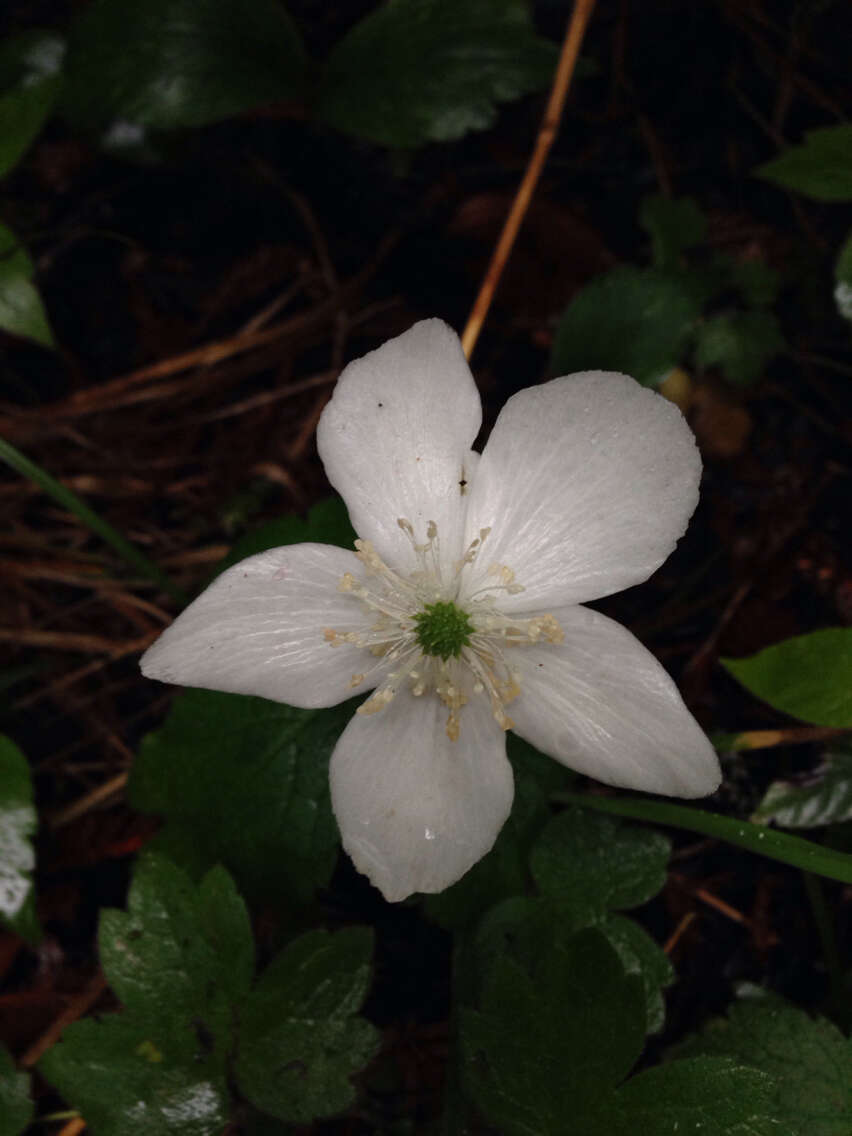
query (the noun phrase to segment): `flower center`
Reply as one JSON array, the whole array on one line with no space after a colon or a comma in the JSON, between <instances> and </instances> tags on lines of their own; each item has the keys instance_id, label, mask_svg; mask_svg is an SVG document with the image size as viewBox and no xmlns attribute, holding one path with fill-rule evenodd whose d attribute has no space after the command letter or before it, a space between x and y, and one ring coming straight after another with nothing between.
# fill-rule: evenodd
<instances>
[{"instance_id":1,"label":"flower center","mask_svg":"<svg viewBox=\"0 0 852 1136\"><path fill-rule=\"evenodd\" d=\"M441 601L426 605L423 610L413 616L413 620L416 625L416 636L424 655L437 657L445 661L452 657L457 659L461 654L462 648L470 645L470 637L475 631L468 614L453 603Z\"/></svg>"},{"instance_id":2,"label":"flower center","mask_svg":"<svg viewBox=\"0 0 852 1136\"><path fill-rule=\"evenodd\" d=\"M363 568L363 575L344 574L338 588L361 604L367 617L361 629L343 632L326 627L324 636L332 648L346 643L364 648L377 661L352 677L350 688L361 686L379 668L383 678L357 712L365 716L382 711L403 687L417 698L433 691L449 711L445 732L452 741L459 737L460 713L471 697L485 696L489 701L495 721L505 730L514 725L505 708L521 693L516 668L505 658L508 650L542 642L561 643L563 631L552 614L517 616L502 612L499 599L524 591L507 565L492 564L473 589L465 577L479 557L491 529L483 528L458 561L451 565L442 562L436 522L428 521L425 543L418 543L411 522L401 517L397 523L412 545L419 567L408 575L402 575L385 564L369 541L356 540L356 555Z\"/></svg>"}]
</instances>

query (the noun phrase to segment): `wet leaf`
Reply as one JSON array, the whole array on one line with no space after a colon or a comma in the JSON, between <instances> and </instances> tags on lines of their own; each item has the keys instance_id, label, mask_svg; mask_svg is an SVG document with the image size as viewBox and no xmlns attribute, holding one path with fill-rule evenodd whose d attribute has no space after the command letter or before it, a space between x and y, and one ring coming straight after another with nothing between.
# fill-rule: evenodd
<instances>
[{"instance_id":1,"label":"wet leaf","mask_svg":"<svg viewBox=\"0 0 852 1136\"><path fill-rule=\"evenodd\" d=\"M29 1124L33 1116L34 1108L30 1093L30 1078L28 1074L17 1072L11 1056L5 1048L0 1045L0 1132L7 1136L18 1136Z\"/></svg>"},{"instance_id":2,"label":"wet leaf","mask_svg":"<svg viewBox=\"0 0 852 1136\"><path fill-rule=\"evenodd\" d=\"M462 1076L467 1091L484 1116L502 1132L512 1134L553 1134L573 1131L577 1115L593 1110L603 1095L626 1076L642 1049L645 1034L644 997L639 978L625 974L615 951L600 932L588 929L563 940L557 931L542 940L536 965L528 972L510 954L497 955L489 965L477 1007L461 1009Z\"/></svg>"},{"instance_id":3,"label":"wet leaf","mask_svg":"<svg viewBox=\"0 0 852 1136\"><path fill-rule=\"evenodd\" d=\"M627 974L636 974L642 979L645 995L646 1027L648 1033L655 1033L662 1029L665 1022L665 1005L662 990L671 985L675 978L675 973L669 958L641 925L629 918L619 915L609 915L598 925L616 951Z\"/></svg>"},{"instance_id":4,"label":"wet leaf","mask_svg":"<svg viewBox=\"0 0 852 1136\"><path fill-rule=\"evenodd\" d=\"M84 1116L98 1136L137 1136L179 1133L183 1136L218 1136L227 1118L226 1060L233 1049L236 1017L249 991L253 975L254 947L246 909L225 870L215 867L196 888L187 875L163 857L146 853L138 862L128 897L128 912L109 910L102 913L99 931L100 956L105 975L125 1009L98 1021L89 1019L73 1024L39 1064L40 1071Z\"/></svg>"},{"instance_id":5,"label":"wet leaf","mask_svg":"<svg viewBox=\"0 0 852 1136\"><path fill-rule=\"evenodd\" d=\"M334 1115L346 1108L355 1096L350 1076L366 1065L377 1052L379 1037L375 1027L357 1015L366 995L370 977L372 934L365 928L348 928L332 934L313 930L290 943L267 968L241 1009L239 1052L234 1073L242 1093L259 1109L281 1119L305 1124L315 1117Z\"/></svg>"},{"instance_id":6,"label":"wet leaf","mask_svg":"<svg viewBox=\"0 0 852 1136\"><path fill-rule=\"evenodd\" d=\"M599 1112L581 1120L583 1136L678 1136L682 1133L707 1133L713 1136L800 1136L786 1123L786 1117L777 1115L772 1100L774 1083L766 1074L719 1057L677 1061L645 1071L627 1082Z\"/></svg>"},{"instance_id":7,"label":"wet leaf","mask_svg":"<svg viewBox=\"0 0 852 1136\"><path fill-rule=\"evenodd\" d=\"M162 816L166 822L153 847L167 851L196 876L217 862L226 866L247 896L308 903L317 887L327 884L335 862L339 837L329 801L328 762L339 735L353 714L358 699L324 711L301 710L255 697L191 690L176 696L165 724L144 739L131 774L128 794L135 808Z\"/></svg>"},{"instance_id":8,"label":"wet leaf","mask_svg":"<svg viewBox=\"0 0 852 1136\"><path fill-rule=\"evenodd\" d=\"M34 804L28 762L18 747L7 737L0 735L0 920L30 942L34 942L41 936L35 913L32 874L35 864L35 856L32 841L38 822Z\"/></svg>"},{"instance_id":9,"label":"wet leaf","mask_svg":"<svg viewBox=\"0 0 852 1136\"><path fill-rule=\"evenodd\" d=\"M12 232L5 225L0 225L0 330L34 341L46 347L53 347L53 338L39 293L32 283L35 270L29 255Z\"/></svg>"},{"instance_id":10,"label":"wet leaf","mask_svg":"<svg viewBox=\"0 0 852 1136\"><path fill-rule=\"evenodd\" d=\"M470 131L487 128L495 121L497 105L545 87L550 82L557 57L556 45L535 35L524 0L389 0L363 18L333 50L325 67L317 111L322 119L341 130L390 147L411 147L459 138Z\"/></svg>"},{"instance_id":11,"label":"wet leaf","mask_svg":"<svg viewBox=\"0 0 852 1136\"><path fill-rule=\"evenodd\" d=\"M772 1097L777 1114L786 1119L795 1133L810 1136L847 1136L852 1129L852 1045L830 1021L813 1017L773 996L744 1000L733 1005L725 1018L714 1019L702 1032L679 1047L678 1052L684 1056L705 1055L728 1057L772 1076L774 1084Z\"/></svg>"},{"instance_id":12,"label":"wet leaf","mask_svg":"<svg viewBox=\"0 0 852 1136\"><path fill-rule=\"evenodd\" d=\"M620 266L590 282L573 298L558 325L550 367L552 373L560 375L592 369L620 371L632 376L645 385L653 386L662 381L680 361L686 340L700 315L704 298L682 274L655 269L641 270L631 266Z\"/></svg>"},{"instance_id":13,"label":"wet leaf","mask_svg":"<svg viewBox=\"0 0 852 1136\"><path fill-rule=\"evenodd\" d=\"M128 4L123 0L96 0L84 8L72 30L67 63L67 83L61 105L74 124L100 130L117 120L155 129L202 126L263 105L301 97L304 89L307 59L301 39L283 4L273 0L253 0L249 5L237 0L148 0L143 4Z\"/></svg>"},{"instance_id":14,"label":"wet leaf","mask_svg":"<svg viewBox=\"0 0 852 1136\"><path fill-rule=\"evenodd\" d=\"M852 200L852 124L843 124L808 131L802 144L791 147L774 159L755 169L757 175L778 185L821 201L843 202Z\"/></svg>"},{"instance_id":15,"label":"wet leaf","mask_svg":"<svg viewBox=\"0 0 852 1136\"><path fill-rule=\"evenodd\" d=\"M84 1117L95 1136L220 1136L228 1117L227 1089L220 1060L205 1051L190 1023L181 1028L168 1021L154 1027L125 1014L110 1014L99 1021L91 1018L70 1025L60 1042L41 1059L38 1070Z\"/></svg>"},{"instance_id":16,"label":"wet leaf","mask_svg":"<svg viewBox=\"0 0 852 1136\"><path fill-rule=\"evenodd\" d=\"M530 854L530 866L537 885L544 894L557 896L578 907L601 913L638 906L654 896L664 885L671 847L668 838L647 828L624 826L613 819L571 806L551 820L539 837Z\"/></svg>"},{"instance_id":17,"label":"wet leaf","mask_svg":"<svg viewBox=\"0 0 852 1136\"><path fill-rule=\"evenodd\" d=\"M771 784L751 819L762 823L773 822L783 827L798 828L811 828L838 823L852 819L852 753L837 752L828 754L820 768L803 784L777 780Z\"/></svg>"},{"instance_id":18,"label":"wet leaf","mask_svg":"<svg viewBox=\"0 0 852 1136\"><path fill-rule=\"evenodd\" d=\"M788 639L744 659L721 659L726 669L750 692L776 709L799 719L819 725L841 728L852 727L852 628L830 628Z\"/></svg>"}]
</instances>

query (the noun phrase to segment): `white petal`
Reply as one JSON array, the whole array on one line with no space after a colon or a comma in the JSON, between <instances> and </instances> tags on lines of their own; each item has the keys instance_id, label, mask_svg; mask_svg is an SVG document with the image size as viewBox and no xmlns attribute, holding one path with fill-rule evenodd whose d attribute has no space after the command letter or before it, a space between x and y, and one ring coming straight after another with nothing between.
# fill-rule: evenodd
<instances>
[{"instance_id":1,"label":"white petal","mask_svg":"<svg viewBox=\"0 0 852 1136\"><path fill-rule=\"evenodd\" d=\"M520 671L521 695L508 707L517 732L537 748L575 770L611 785L674 796L697 797L713 793L720 781L719 762L709 741L685 706L674 683L655 657L622 625L590 609L579 606L554 611L565 633L564 644L518 648L511 661Z\"/></svg>"},{"instance_id":2,"label":"white petal","mask_svg":"<svg viewBox=\"0 0 852 1136\"><path fill-rule=\"evenodd\" d=\"M671 553L697 503L701 464L693 435L676 406L626 376L613 373L589 372L561 378L513 395L500 414L480 460L468 503L468 540L485 526L493 527L477 565L508 564L525 591L500 603L508 611L528 611L601 597L645 580Z\"/></svg>"},{"instance_id":3,"label":"white petal","mask_svg":"<svg viewBox=\"0 0 852 1136\"><path fill-rule=\"evenodd\" d=\"M414 892L439 892L455 882L491 848L512 807L513 775L505 751L505 736L494 720L486 698L475 697L462 709L460 737L455 743L446 736L447 709L433 693L416 698L403 689L384 709L370 716L355 715L336 745L330 767L332 802L345 848L356 866L391 901L399 901Z\"/></svg>"},{"instance_id":4,"label":"white petal","mask_svg":"<svg viewBox=\"0 0 852 1136\"><path fill-rule=\"evenodd\" d=\"M383 671L375 670L364 683L350 687L353 674L369 671L376 661L366 649L347 644L332 647L323 634L327 627L343 632L365 628L370 620L354 596L337 591L342 574L361 570L353 552L328 545L307 543L277 548L245 559L220 575L174 622L142 657L141 666L145 676L173 683L235 693L252 694L304 708L326 707L339 703L356 691L367 691L383 679Z\"/></svg>"},{"instance_id":5,"label":"white petal","mask_svg":"<svg viewBox=\"0 0 852 1136\"><path fill-rule=\"evenodd\" d=\"M481 403L457 335L442 321L433 319L417 323L407 332L345 367L317 430L317 445L329 479L345 500L353 526L360 536L373 542L380 556L396 570L411 571L416 566L411 545L396 523L400 517L412 522L417 540L425 543L427 522L436 521L444 562L450 564L460 557L465 497L462 493L466 458L481 425Z\"/></svg>"}]
</instances>

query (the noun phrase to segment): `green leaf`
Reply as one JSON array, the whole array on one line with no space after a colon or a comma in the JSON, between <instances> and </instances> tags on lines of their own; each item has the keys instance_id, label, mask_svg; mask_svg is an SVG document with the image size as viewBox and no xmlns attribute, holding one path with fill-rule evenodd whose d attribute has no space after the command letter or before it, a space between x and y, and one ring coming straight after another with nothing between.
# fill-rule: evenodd
<instances>
[{"instance_id":1,"label":"green leaf","mask_svg":"<svg viewBox=\"0 0 852 1136\"><path fill-rule=\"evenodd\" d=\"M326 65L317 108L318 117L341 130L386 146L407 147L457 139L468 132L489 127L496 119L496 105L543 88L550 82L557 57L556 45L535 35L524 0L389 0L362 19L333 50Z\"/></svg>"},{"instance_id":2,"label":"green leaf","mask_svg":"<svg viewBox=\"0 0 852 1136\"><path fill-rule=\"evenodd\" d=\"M831 1022L821 1018L816 1019L775 997L744 1000L731 1006L727 1018L713 1020L700 1034L680 1046L678 1052L686 1056L705 1055L728 1057L772 1076L774 1083L772 1095L776 1112L789 1123L795 1133L810 1136L847 1136L852 1129L852 1045Z\"/></svg>"},{"instance_id":3,"label":"green leaf","mask_svg":"<svg viewBox=\"0 0 852 1136\"><path fill-rule=\"evenodd\" d=\"M85 1118L91 1131L99 1136L220 1136L228 1119L228 1097L221 1062L205 1050L205 1037L188 1025L182 1029L167 1021L156 1026L135 1020L128 1014L112 1014L99 1021L90 1018L74 1023L64 1031L62 1040L39 1061L39 1071Z\"/></svg>"},{"instance_id":4,"label":"green leaf","mask_svg":"<svg viewBox=\"0 0 852 1136\"><path fill-rule=\"evenodd\" d=\"M663 379L680 360L686 338L700 315L703 298L687 285L681 274L654 269L641 270L631 266L620 266L593 280L573 298L558 325L550 367L552 372L559 375L591 369L616 370L630 375L645 385L654 385Z\"/></svg>"},{"instance_id":5,"label":"green leaf","mask_svg":"<svg viewBox=\"0 0 852 1136\"><path fill-rule=\"evenodd\" d=\"M128 897L128 911L107 910L102 913L99 930L99 943L102 966L116 995L137 1021L156 1025L173 1020L202 1023L209 1038L209 1049L224 1059L231 1041L233 1011L249 992L254 968L254 946L247 912L228 874L220 867L214 868L197 888L187 875L163 856L147 853L138 862Z\"/></svg>"},{"instance_id":6,"label":"green leaf","mask_svg":"<svg viewBox=\"0 0 852 1136\"><path fill-rule=\"evenodd\" d=\"M0 920L32 944L41 936L35 912L32 874L35 864L35 855L31 840L38 824L27 760L15 744L7 737L0 735Z\"/></svg>"},{"instance_id":7,"label":"green leaf","mask_svg":"<svg viewBox=\"0 0 852 1136\"><path fill-rule=\"evenodd\" d=\"M55 345L39 293L31 282L35 272L34 266L28 254L11 231L0 223L0 330L32 340L50 349Z\"/></svg>"},{"instance_id":8,"label":"green leaf","mask_svg":"<svg viewBox=\"0 0 852 1136\"><path fill-rule=\"evenodd\" d=\"M62 105L69 118L80 126L101 130L117 119L157 129L202 126L263 105L302 97L308 61L300 37L283 4L269 0L148 0L141 4L128 4L123 0L96 0L84 8L72 31L67 62L67 81Z\"/></svg>"},{"instance_id":9,"label":"green leaf","mask_svg":"<svg viewBox=\"0 0 852 1136\"><path fill-rule=\"evenodd\" d=\"M552 819L538 839L530 854L530 865L534 879L543 893L558 896L576 907L602 913L641 905L659 892L665 882L671 846L666 836L644 828L625 826L609 817L597 815L580 808L568 808Z\"/></svg>"},{"instance_id":10,"label":"green leaf","mask_svg":"<svg viewBox=\"0 0 852 1136\"><path fill-rule=\"evenodd\" d=\"M678 1136L686 1132L706 1132L710 1136L800 1136L782 1119L778 1119L772 1100L774 1082L765 1074L724 1059L698 1058L678 1061L648 1070L631 1079L596 1113L581 1121L583 1136L658 1136Z\"/></svg>"},{"instance_id":11,"label":"green leaf","mask_svg":"<svg viewBox=\"0 0 852 1136\"><path fill-rule=\"evenodd\" d=\"M789 148L778 157L755 169L756 174L784 188L798 192L820 201L843 202L852 200L852 124L844 124L820 128L807 133L804 143Z\"/></svg>"},{"instance_id":12,"label":"green leaf","mask_svg":"<svg viewBox=\"0 0 852 1136\"><path fill-rule=\"evenodd\" d=\"M725 257L720 259L726 266L733 285L741 294L749 306L759 308L771 306L778 296L781 281L778 273L762 261L755 259L741 261Z\"/></svg>"},{"instance_id":13,"label":"green leaf","mask_svg":"<svg viewBox=\"0 0 852 1136\"><path fill-rule=\"evenodd\" d=\"M163 857L147 853L138 861L128 897L128 912L104 910L99 926L99 947L104 973L126 1009L101 1021L89 1019L69 1026L60 1042L40 1061L40 1071L83 1115L99 1136L158 1136L173 1132L188 1136L219 1136L227 1117L226 1060L233 1049L235 1019L249 993L253 970L253 940L246 910L225 870L216 867L197 888L183 872Z\"/></svg>"},{"instance_id":14,"label":"green leaf","mask_svg":"<svg viewBox=\"0 0 852 1136\"><path fill-rule=\"evenodd\" d=\"M738 312L725 312L708 318L697 327L695 355L697 364L702 368L719 367L730 383L743 386L751 384L763 376L767 365L775 355L784 349L785 343L778 321L773 313L764 309Z\"/></svg>"},{"instance_id":15,"label":"green leaf","mask_svg":"<svg viewBox=\"0 0 852 1136\"><path fill-rule=\"evenodd\" d=\"M842 728L852 727L852 628L830 628L788 639L744 659L721 659L726 669L750 692L776 709L797 718L823 726Z\"/></svg>"},{"instance_id":16,"label":"green leaf","mask_svg":"<svg viewBox=\"0 0 852 1136\"><path fill-rule=\"evenodd\" d=\"M64 43L55 33L34 31L14 37L0 47L0 137L0 177L5 176L14 167L40 131L52 110L61 86L60 70L64 53Z\"/></svg>"},{"instance_id":17,"label":"green leaf","mask_svg":"<svg viewBox=\"0 0 852 1136\"><path fill-rule=\"evenodd\" d=\"M640 924L629 918L619 915L609 915L598 925L618 954L626 973L638 975L642 980L645 996L646 1028L648 1033L660 1032L665 1022L665 1004L662 991L674 981L675 973L668 956Z\"/></svg>"},{"instance_id":18,"label":"green leaf","mask_svg":"<svg viewBox=\"0 0 852 1136\"><path fill-rule=\"evenodd\" d=\"M0 1046L0 1131L6 1136L18 1136L29 1124L33 1116L34 1108L30 1093L30 1077L25 1073L18 1073L10 1055L4 1047Z\"/></svg>"},{"instance_id":19,"label":"green leaf","mask_svg":"<svg viewBox=\"0 0 852 1136\"><path fill-rule=\"evenodd\" d=\"M640 223L651 238L653 263L660 268L678 264L683 251L703 242L706 233L706 217L693 198L672 199L661 195L651 195L642 200L639 215Z\"/></svg>"},{"instance_id":20,"label":"green leaf","mask_svg":"<svg viewBox=\"0 0 852 1136\"><path fill-rule=\"evenodd\" d=\"M379 1034L373 1026L357 1015L368 990L373 935L365 928L348 928L332 935L324 931L312 931L291 942L264 972L241 1010L240 1039L235 1074L242 1093L258 1108L278 1118L304 1124L318 1116L330 1116L345 1109L355 1098L350 1076L364 1067L378 1050Z\"/></svg>"},{"instance_id":21,"label":"green leaf","mask_svg":"<svg viewBox=\"0 0 852 1136\"><path fill-rule=\"evenodd\" d=\"M694 808L651 799L559 793L558 800L612 814L680 828L713 837L776 860L840 882L852 883L852 856L810 841L745 821Z\"/></svg>"},{"instance_id":22,"label":"green leaf","mask_svg":"<svg viewBox=\"0 0 852 1136\"><path fill-rule=\"evenodd\" d=\"M316 888L328 882L337 856L338 832L330 807L328 763L333 747L358 703L354 700L329 710L302 710L254 697L193 690L177 695L164 726L144 738L128 784L130 800L138 810L161 815L167 823L154 842L155 848L166 849L194 874L220 862L233 873L244 893L257 898L281 900L282 895L301 903L310 901Z\"/></svg>"},{"instance_id":23,"label":"green leaf","mask_svg":"<svg viewBox=\"0 0 852 1136\"><path fill-rule=\"evenodd\" d=\"M549 1136L574 1131L577 1115L593 1110L602 1095L622 1079L640 1054L645 1034L644 997L639 979L625 974L615 951L599 931L587 930L563 940L557 929L541 940L537 964L530 973L508 954L497 956L488 968L478 1008L461 1008L462 1075L465 1088L482 1114L502 1132L527 1136Z\"/></svg>"},{"instance_id":24,"label":"green leaf","mask_svg":"<svg viewBox=\"0 0 852 1136\"><path fill-rule=\"evenodd\" d=\"M852 819L852 752L828 753L821 767L803 783L776 781L771 784L751 819L762 823L775 822L783 827L796 828L812 828L838 823Z\"/></svg>"},{"instance_id":25,"label":"green leaf","mask_svg":"<svg viewBox=\"0 0 852 1136\"><path fill-rule=\"evenodd\" d=\"M225 558L216 568L217 574L248 556L280 546L304 542L326 543L343 547L352 547L356 536L349 520L346 508L341 498L335 496L313 505L305 519L292 515L265 524L247 533L235 543Z\"/></svg>"}]
</instances>

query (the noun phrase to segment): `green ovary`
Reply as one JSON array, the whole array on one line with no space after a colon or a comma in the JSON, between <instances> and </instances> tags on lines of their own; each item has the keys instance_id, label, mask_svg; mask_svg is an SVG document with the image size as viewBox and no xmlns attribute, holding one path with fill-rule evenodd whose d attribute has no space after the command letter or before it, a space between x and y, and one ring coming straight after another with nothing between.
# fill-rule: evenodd
<instances>
[{"instance_id":1,"label":"green ovary","mask_svg":"<svg viewBox=\"0 0 852 1136\"><path fill-rule=\"evenodd\" d=\"M441 658L445 661L452 657L458 657L465 646L469 644L471 635L475 631L467 614L451 602L438 602L425 605L425 609L413 617L417 627L417 637L424 654Z\"/></svg>"}]
</instances>

